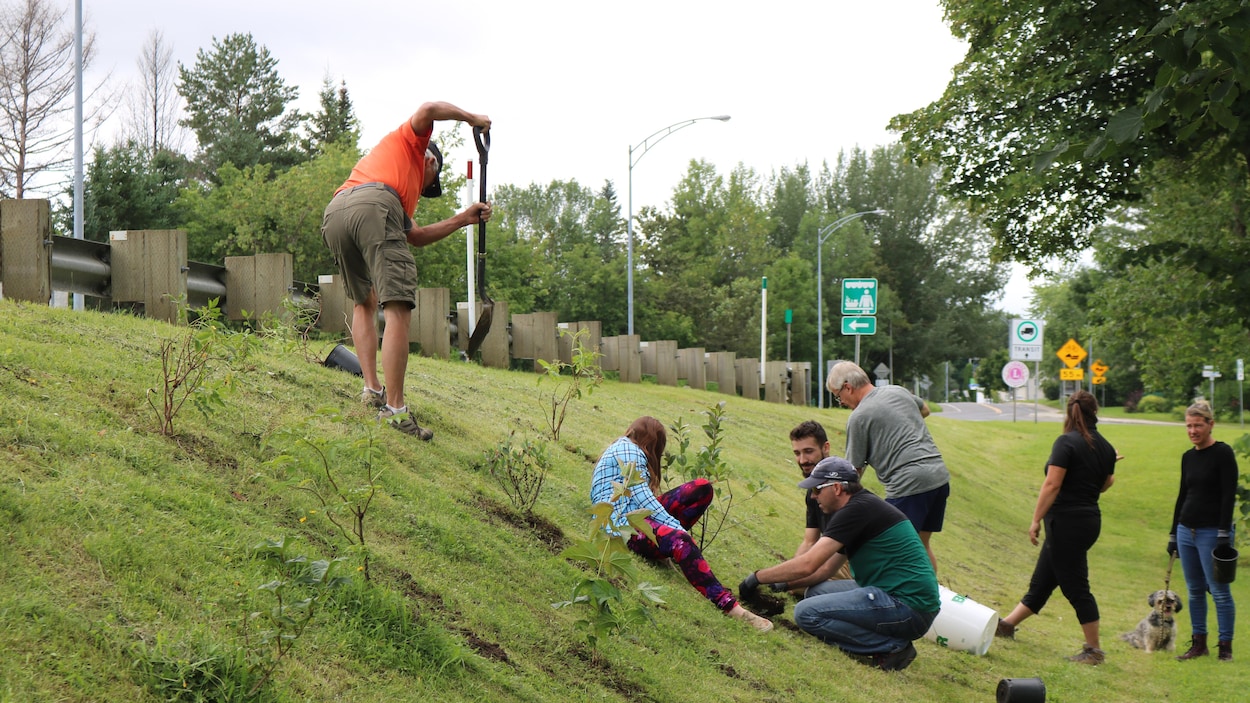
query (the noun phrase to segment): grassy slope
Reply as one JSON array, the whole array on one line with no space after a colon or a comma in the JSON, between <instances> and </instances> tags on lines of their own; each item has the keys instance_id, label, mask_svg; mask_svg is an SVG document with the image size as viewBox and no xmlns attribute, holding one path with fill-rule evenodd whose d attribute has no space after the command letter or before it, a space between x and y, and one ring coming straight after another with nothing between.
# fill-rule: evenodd
<instances>
[{"instance_id":1,"label":"grassy slope","mask_svg":"<svg viewBox=\"0 0 1250 703\"><path fill-rule=\"evenodd\" d=\"M438 432L433 444L422 445L388 431L377 434L391 460L370 515L373 585L355 587L308 630L265 693L270 700L625 701L790 701L814 695L842 701L990 700L1000 678L1041 676L1053 701L1219 701L1250 684L1247 667L1202 660L1185 664L1129 649L1118 637L1146 613L1145 595L1162 586L1167 564L1163 551L1179 455L1187 446L1180 427L1107 425L1105 434L1125 456L1115 488L1104 497L1104 534L1094 552L1092 581L1102 608L1107 665L1091 670L1062 660L1079 647L1079 629L1061 595L1011 641L998 642L981 658L920 643L917 663L897 675L868 670L788 626L788 612L773 633L761 637L722 617L670 569L639 565L644 577L665 586L668 605L656 612L656 625L609 639L592 660L571 610L553 611L549 603L566 598L580 571L556 556L556 548L483 506L507 502L501 490L475 463L512 430L535 437L542 422L534 376L414 357L409 369L410 401ZM288 536L313 558L342 550L311 498L266 466L265 438L328 405L356 410L357 381L270 345L236 374L237 387L224 410L205 419L189 407L179 416L177 439L159 436L143 391L159 381L158 343L173 328L125 316L61 311L0 301L0 648L0 701L154 700L131 675L136 642L192 657L234 641L238 619L264 604L254 589L275 577L271 566L250 556L248 548L267 537ZM537 513L571 537L583 533L590 460L640 414L691 421L711 403L728 399L729 424L725 452L741 480L765 480L774 488L733 508L740 524L720 536L707 556L727 584L793 551L802 513L786 433L798 421L819 415L840 447L846 411L794 408L682 389L610 383L572 406ZM960 423L937 415L929 424L955 475L946 531L934 538L943 584L1006 613L1024 590L1036 551L1024 535L1056 424ZM352 431L352 426L313 420L323 437ZM1233 585L1237 599L1247 604L1245 577ZM1184 592L1179 566L1172 573L1172 588ZM1231 441L1237 432L1221 427L1216 436Z\"/></svg>"}]
</instances>

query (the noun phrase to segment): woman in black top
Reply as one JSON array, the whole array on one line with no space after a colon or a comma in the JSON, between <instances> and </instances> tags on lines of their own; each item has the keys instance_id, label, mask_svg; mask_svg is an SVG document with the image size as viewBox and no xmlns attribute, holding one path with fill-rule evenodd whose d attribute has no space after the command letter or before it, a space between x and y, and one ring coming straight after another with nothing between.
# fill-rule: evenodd
<instances>
[{"instance_id":1,"label":"woman in black top","mask_svg":"<svg viewBox=\"0 0 1250 703\"><path fill-rule=\"evenodd\" d=\"M1100 648L1098 605L1090 590L1088 575L1088 552L1098 538L1101 526L1099 496L1114 484L1114 463L1120 458L1114 449L1096 430L1098 403L1091 393L1081 390L1069 397L1066 409L1064 431L1054 442L1029 530L1030 541L1036 546L1043 523L1045 527L1045 538L1026 594L1010 614L999 622L997 635L1011 638L1022 620L1041 611L1057 586L1073 606L1086 641L1080 653L1068 658L1072 662L1094 665L1104 662L1105 654Z\"/></svg>"},{"instance_id":2,"label":"woman in black top","mask_svg":"<svg viewBox=\"0 0 1250 703\"><path fill-rule=\"evenodd\" d=\"M1177 658L1182 661L1207 654L1207 591L1211 593L1217 615L1219 661L1231 661L1235 608L1229 585L1214 581L1213 549L1231 546L1233 509L1239 472L1233 450L1226 443L1215 441L1211 435L1214 419L1210 406L1204 401L1197 401L1186 410L1186 429L1193 446L1182 456L1180 487L1175 507L1168 547L1169 555L1179 554L1189 594L1189 607L1192 631L1191 648Z\"/></svg>"}]
</instances>

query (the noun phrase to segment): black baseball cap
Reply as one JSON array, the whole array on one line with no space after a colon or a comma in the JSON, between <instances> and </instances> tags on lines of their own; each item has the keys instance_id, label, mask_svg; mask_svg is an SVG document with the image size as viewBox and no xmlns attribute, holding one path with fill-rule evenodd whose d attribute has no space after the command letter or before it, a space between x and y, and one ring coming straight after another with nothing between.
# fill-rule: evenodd
<instances>
[{"instance_id":1,"label":"black baseball cap","mask_svg":"<svg viewBox=\"0 0 1250 703\"><path fill-rule=\"evenodd\" d=\"M847 460L841 457L833 456L821 460L813 469L810 475L798 484L798 488L811 489L830 482L837 482L858 483L860 479L858 472Z\"/></svg>"},{"instance_id":2,"label":"black baseball cap","mask_svg":"<svg viewBox=\"0 0 1250 703\"><path fill-rule=\"evenodd\" d=\"M437 162L436 175L433 183L421 192L421 196L427 198L436 198L442 196L442 191L440 177L444 159L440 150L434 142L430 141L427 148L434 156Z\"/></svg>"}]
</instances>

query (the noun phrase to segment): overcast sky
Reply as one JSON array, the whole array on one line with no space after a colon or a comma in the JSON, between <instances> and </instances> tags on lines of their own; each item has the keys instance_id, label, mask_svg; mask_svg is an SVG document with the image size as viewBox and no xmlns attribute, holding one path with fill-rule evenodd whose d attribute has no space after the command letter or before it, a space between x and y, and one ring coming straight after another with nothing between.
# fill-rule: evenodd
<instances>
[{"instance_id":1,"label":"overcast sky","mask_svg":"<svg viewBox=\"0 0 1250 703\"><path fill-rule=\"evenodd\" d=\"M697 0L634 0L625 4L579 0L479 0L471 2L220 0L187 3L168 0L82 0L88 30L95 32L97 53L93 74L109 72L118 87L135 79L139 50L153 31L161 30L175 61L191 67L197 51L232 33L249 33L276 58L278 74L301 92L297 107L314 112L323 77L345 81L362 125L362 146L367 148L409 116L424 100L445 100L493 119L489 185L542 183L568 178L597 190L606 179L614 182L624 212L628 196L629 148L665 126L692 118L728 114L730 122L703 121L670 135L633 168L633 206L664 206L692 157L709 161L724 175L741 162L763 176L805 162L815 168L858 146L867 149L897 140L885 127L892 116L920 108L940 96L964 48L945 27L937 0L775 0L760 4ZM1024 314L1029 291L1023 276L1016 275L1001 307ZM462 171L476 152L469 148L447 154L448 166Z\"/></svg>"}]
</instances>

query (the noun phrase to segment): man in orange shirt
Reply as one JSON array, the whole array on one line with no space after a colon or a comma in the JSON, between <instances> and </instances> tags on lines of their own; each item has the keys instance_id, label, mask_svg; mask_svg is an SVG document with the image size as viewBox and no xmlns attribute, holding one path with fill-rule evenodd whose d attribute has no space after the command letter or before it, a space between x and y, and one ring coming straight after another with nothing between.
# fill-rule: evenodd
<instances>
[{"instance_id":1,"label":"man in orange shirt","mask_svg":"<svg viewBox=\"0 0 1250 703\"><path fill-rule=\"evenodd\" d=\"M417 275L414 257L408 247L435 243L461 228L490 220L491 204L478 202L451 218L426 226L418 226L410 219L420 197L441 197L440 173L444 157L431 139L434 121L458 120L487 131L492 123L487 115L470 113L446 102L429 102L421 105L408 121L389 134L356 164L325 210L322 228L323 238L332 253L354 305L351 331L364 381L362 401L379 410L378 420L389 420L392 427L428 442L434 432L418 425L404 401L404 381L409 351L408 331L416 294ZM382 372L390 387L383 386L378 376L376 310L381 304L385 323L381 344Z\"/></svg>"}]
</instances>

